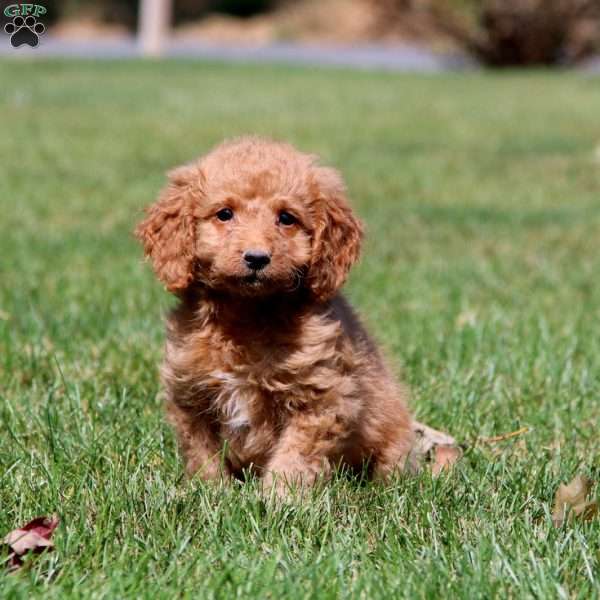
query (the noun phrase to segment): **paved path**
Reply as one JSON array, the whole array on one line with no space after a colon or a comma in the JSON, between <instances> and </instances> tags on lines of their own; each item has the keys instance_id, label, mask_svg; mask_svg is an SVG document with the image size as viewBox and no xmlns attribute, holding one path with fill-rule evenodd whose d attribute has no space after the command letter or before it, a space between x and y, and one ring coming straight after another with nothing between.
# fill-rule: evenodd
<instances>
[{"instance_id":1,"label":"paved path","mask_svg":"<svg viewBox=\"0 0 600 600\"><path fill-rule=\"evenodd\" d=\"M264 46L242 46L220 45L175 40L169 44L165 56L171 58L175 57L232 62L343 66L367 69L380 69L394 71L438 72L448 70L474 69L475 63L464 55L442 55L420 47L407 45L399 46L363 45L352 46L306 45L287 43L280 43ZM47 36L41 37L39 46L35 48L25 46L15 49L10 46L7 38L0 38L0 56L57 57L108 58L134 58L140 55L134 38L108 41L68 41Z\"/></svg>"}]
</instances>

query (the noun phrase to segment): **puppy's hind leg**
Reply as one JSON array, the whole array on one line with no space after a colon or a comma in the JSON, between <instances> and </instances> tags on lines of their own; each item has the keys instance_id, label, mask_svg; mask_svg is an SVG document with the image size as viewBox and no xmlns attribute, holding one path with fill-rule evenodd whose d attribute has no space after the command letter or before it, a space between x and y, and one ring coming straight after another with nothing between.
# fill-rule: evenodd
<instances>
[{"instance_id":1,"label":"puppy's hind leg","mask_svg":"<svg viewBox=\"0 0 600 600\"><path fill-rule=\"evenodd\" d=\"M373 477L377 479L384 479L396 472L415 471L415 466L412 456L415 436L412 427L412 418L402 398L395 394L391 394L382 398L365 416L360 425L360 436L362 440L365 457L372 461Z\"/></svg>"}]
</instances>

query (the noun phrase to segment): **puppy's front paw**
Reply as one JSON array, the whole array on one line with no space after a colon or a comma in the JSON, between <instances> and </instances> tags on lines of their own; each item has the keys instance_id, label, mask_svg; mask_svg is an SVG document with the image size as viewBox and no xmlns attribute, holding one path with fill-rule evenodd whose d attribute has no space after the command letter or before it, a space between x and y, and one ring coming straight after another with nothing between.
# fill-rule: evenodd
<instances>
[{"instance_id":1,"label":"puppy's front paw","mask_svg":"<svg viewBox=\"0 0 600 600\"><path fill-rule=\"evenodd\" d=\"M284 476L273 472L267 472L263 477L261 483L261 494L265 500L272 499L282 499L284 500L288 498L292 495L292 487L287 482Z\"/></svg>"},{"instance_id":2,"label":"puppy's front paw","mask_svg":"<svg viewBox=\"0 0 600 600\"><path fill-rule=\"evenodd\" d=\"M190 479L196 477L205 481L229 481L231 477L230 471L224 463L217 458L205 459L196 459L192 458L187 460L186 469L186 474Z\"/></svg>"},{"instance_id":3,"label":"puppy's front paw","mask_svg":"<svg viewBox=\"0 0 600 600\"><path fill-rule=\"evenodd\" d=\"M286 464L287 468L282 468L282 465L278 465L278 468L271 468L265 472L262 478L262 490L263 496L267 498L272 497L283 499L289 499L293 497L301 497L320 481L324 481L329 477L331 470L329 463L325 461L322 463L311 465L302 463L298 465L298 461L294 461L293 464Z\"/></svg>"}]
</instances>

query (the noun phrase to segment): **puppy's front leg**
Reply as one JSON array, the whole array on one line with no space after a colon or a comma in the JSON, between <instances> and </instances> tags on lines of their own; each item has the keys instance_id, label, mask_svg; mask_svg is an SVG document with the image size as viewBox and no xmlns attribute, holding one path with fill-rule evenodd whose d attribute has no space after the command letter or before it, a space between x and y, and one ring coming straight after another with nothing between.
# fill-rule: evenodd
<instances>
[{"instance_id":1,"label":"puppy's front leg","mask_svg":"<svg viewBox=\"0 0 600 600\"><path fill-rule=\"evenodd\" d=\"M332 464L341 455L341 448L348 436L348 427L341 415L330 413L321 414L310 413L296 415L290 420L279 439L267 465L263 480L266 490L274 487L279 495L286 495L291 487L311 486L320 477L327 478L331 475Z\"/></svg>"},{"instance_id":2,"label":"puppy's front leg","mask_svg":"<svg viewBox=\"0 0 600 600\"><path fill-rule=\"evenodd\" d=\"M222 456L222 447L219 440L211 428L209 423L203 415L198 415L193 408L181 407L170 401L167 406L168 419L175 428L179 442L180 450L184 457L186 472L189 477L196 474L205 480L212 480L230 477L230 470Z\"/></svg>"}]
</instances>

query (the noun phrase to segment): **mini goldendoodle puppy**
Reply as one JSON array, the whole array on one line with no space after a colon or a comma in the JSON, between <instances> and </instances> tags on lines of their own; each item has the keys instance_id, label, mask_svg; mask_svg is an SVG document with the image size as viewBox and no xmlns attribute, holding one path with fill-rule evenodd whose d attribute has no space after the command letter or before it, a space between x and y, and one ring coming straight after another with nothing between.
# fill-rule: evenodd
<instances>
[{"instance_id":1,"label":"mini goldendoodle puppy","mask_svg":"<svg viewBox=\"0 0 600 600\"><path fill-rule=\"evenodd\" d=\"M359 255L362 228L346 201L344 184L337 170L317 165L316 157L299 152L291 146L252 136L223 143L198 161L171 171L167 186L135 231L165 288L179 297L179 304L168 318L168 339L162 372L169 418L176 430L188 472L209 479L241 474L243 469L254 468L266 485L284 493L287 484L304 485L326 476L340 463L357 469L367 462L374 477L384 477L404 467L414 442L404 391L394 381L375 346L339 290Z\"/></svg>"}]
</instances>

